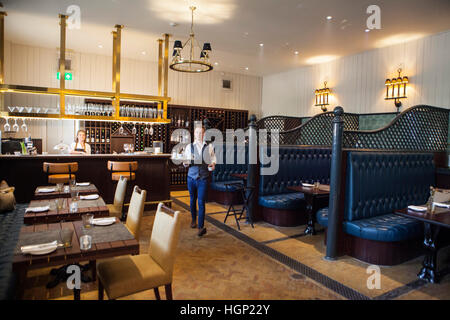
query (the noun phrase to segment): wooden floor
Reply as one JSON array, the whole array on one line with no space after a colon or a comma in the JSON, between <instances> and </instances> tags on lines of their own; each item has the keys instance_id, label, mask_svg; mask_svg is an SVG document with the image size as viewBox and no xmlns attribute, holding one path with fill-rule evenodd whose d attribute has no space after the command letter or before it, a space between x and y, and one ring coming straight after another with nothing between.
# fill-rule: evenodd
<instances>
[{"instance_id":1,"label":"wooden floor","mask_svg":"<svg viewBox=\"0 0 450 320\"><path fill-rule=\"evenodd\" d=\"M334 262L324 261L323 233L313 236L302 236L304 226L293 228L282 228L263 223L257 223L253 229L250 225L241 224L241 232L237 231L236 223L232 217L223 225L226 207L213 203L207 203L207 234L200 239L196 234L196 230L189 227L191 219L188 211L189 199L187 191L176 191L171 193L174 200L173 208L182 211L182 229L174 271L173 291L174 299L318 299L344 299L359 295L364 298L373 299L450 299L450 276L448 275L438 284L426 284L417 280L416 274L421 265L422 257L394 267L381 267L381 289L368 289L367 284L367 269L369 265L349 257L343 257ZM72 299L72 293L63 283L49 291L44 285L50 280L49 268L29 271L24 299ZM145 212L143 220L140 239L140 253L147 253L149 240L155 212ZM81 299L97 299L97 283L83 283ZM152 289L125 298L127 299L155 299ZM287 260L296 262L295 266L288 266ZM302 272L298 268L299 264L309 272ZM160 290L164 299L164 290Z\"/></svg>"}]
</instances>

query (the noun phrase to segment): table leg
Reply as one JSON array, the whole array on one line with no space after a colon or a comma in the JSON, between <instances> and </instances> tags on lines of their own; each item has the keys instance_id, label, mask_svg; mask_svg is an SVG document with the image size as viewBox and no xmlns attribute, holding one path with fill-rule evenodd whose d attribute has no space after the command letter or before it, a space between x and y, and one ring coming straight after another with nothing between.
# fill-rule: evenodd
<instances>
[{"instance_id":1,"label":"table leg","mask_svg":"<svg viewBox=\"0 0 450 320\"><path fill-rule=\"evenodd\" d=\"M81 298L81 290L79 289L75 289L74 287L73 291L74 295L74 300L80 300Z\"/></svg>"},{"instance_id":2,"label":"table leg","mask_svg":"<svg viewBox=\"0 0 450 320\"><path fill-rule=\"evenodd\" d=\"M436 226L433 233L433 226L429 223L425 223L425 235L423 245L427 251L423 262L423 266L418 275L419 278L427 281L431 283L438 283L439 279L437 269L437 256L438 248L436 242L436 240L440 230L440 226Z\"/></svg>"},{"instance_id":3,"label":"table leg","mask_svg":"<svg viewBox=\"0 0 450 320\"><path fill-rule=\"evenodd\" d=\"M17 277L17 281L15 290L14 295L14 299L18 300L22 299L24 293L25 281L26 281L27 269L27 268L22 266L15 269L13 269L13 271L16 275Z\"/></svg>"},{"instance_id":4,"label":"table leg","mask_svg":"<svg viewBox=\"0 0 450 320\"><path fill-rule=\"evenodd\" d=\"M89 262L89 266L91 270L92 274L92 281L96 282L96 260L90 260Z\"/></svg>"},{"instance_id":5,"label":"table leg","mask_svg":"<svg viewBox=\"0 0 450 320\"><path fill-rule=\"evenodd\" d=\"M306 204L306 209L308 217L307 226L304 232L307 235L311 234L312 235L316 235L315 227L313 218L314 208L313 204L314 200L314 197L305 194L307 205Z\"/></svg>"}]
</instances>

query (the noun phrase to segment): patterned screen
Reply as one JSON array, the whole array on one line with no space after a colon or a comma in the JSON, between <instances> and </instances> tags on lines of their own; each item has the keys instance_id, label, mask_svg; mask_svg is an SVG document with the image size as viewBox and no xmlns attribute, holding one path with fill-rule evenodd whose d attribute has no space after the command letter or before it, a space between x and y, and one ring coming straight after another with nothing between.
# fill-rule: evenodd
<instances>
[{"instance_id":1,"label":"patterned screen","mask_svg":"<svg viewBox=\"0 0 450 320\"><path fill-rule=\"evenodd\" d=\"M410 108L401 113L396 117L385 127L381 129L369 131L352 131L344 128L343 139L343 148L360 149L394 150L411 151L446 151L447 147L449 116L449 110L425 105L419 105Z\"/></svg>"}]
</instances>

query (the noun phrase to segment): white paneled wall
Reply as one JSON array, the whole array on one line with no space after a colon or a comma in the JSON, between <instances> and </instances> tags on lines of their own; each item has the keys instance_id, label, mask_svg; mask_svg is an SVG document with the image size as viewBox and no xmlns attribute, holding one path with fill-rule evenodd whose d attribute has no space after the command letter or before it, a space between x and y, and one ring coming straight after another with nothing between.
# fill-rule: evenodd
<instances>
[{"instance_id":1,"label":"white paneled wall","mask_svg":"<svg viewBox=\"0 0 450 320\"><path fill-rule=\"evenodd\" d=\"M203 74L189 74L169 71L169 81L168 94L172 99L170 103L174 104L249 110L250 114L254 113L259 116L261 108L261 101L262 77L224 73L214 71ZM5 83L36 86L52 87L59 88L59 82L56 78L59 56L57 49L41 48L5 42ZM73 81L66 81L66 88L102 91L112 91L112 57L93 54L75 52L69 54L67 58L72 60ZM139 94L157 95L157 63L141 60L136 60L121 58L121 92ZM53 152L52 147L61 141L70 144L74 137L75 124L71 121L39 121L35 120L28 128L34 138L42 138L44 151ZM22 94L6 94L4 106L43 106L56 109L60 100L57 96L49 96ZM223 78L231 80L233 89L230 91L221 89L221 82ZM81 102L82 98L68 97L65 104ZM4 118L0 124L4 125Z\"/></svg>"},{"instance_id":2,"label":"white paneled wall","mask_svg":"<svg viewBox=\"0 0 450 320\"><path fill-rule=\"evenodd\" d=\"M408 88L408 99L402 100L403 106L401 110L419 104L426 104L450 109L450 31L448 31L403 44L372 50L341 58L331 62L301 68L278 74L263 77L262 110L262 116L275 115L280 114L294 116L311 116L321 112L320 107L314 107L314 90L323 87L323 82L327 80L333 94L330 100L329 111L338 105L342 106L346 112L365 113L390 112L396 111L393 101L384 100L385 93L384 80L398 75L396 71L401 63L403 67L403 75L409 76L410 84Z\"/></svg>"}]
</instances>

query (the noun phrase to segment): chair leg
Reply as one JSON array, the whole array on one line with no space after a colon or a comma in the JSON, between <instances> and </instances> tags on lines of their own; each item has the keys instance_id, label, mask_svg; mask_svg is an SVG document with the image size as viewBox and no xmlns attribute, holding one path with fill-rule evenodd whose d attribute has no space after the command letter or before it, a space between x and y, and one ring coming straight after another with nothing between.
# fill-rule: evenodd
<instances>
[{"instance_id":1,"label":"chair leg","mask_svg":"<svg viewBox=\"0 0 450 320\"><path fill-rule=\"evenodd\" d=\"M172 290L171 283L166 285L165 284L166 299L169 300L173 300L172 294Z\"/></svg>"},{"instance_id":2,"label":"chair leg","mask_svg":"<svg viewBox=\"0 0 450 320\"><path fill-rule=\"evenodd\" d=\"M99 278L98 283L98 300L103 300L104 298L104 288L102 283L101 282Z\"/></svg>"},{"instance_id":3,"label":"chair leg","mask_svg":"<svg viewBox=\"0 0 450 320\"><path fill-rule=\"evenodd\" d=\"M156 299L157 300L161 300L161 297L160 296L158 287L156 287L155 289L154 287L154 292Z\"/></svg>"}]
</instances>

